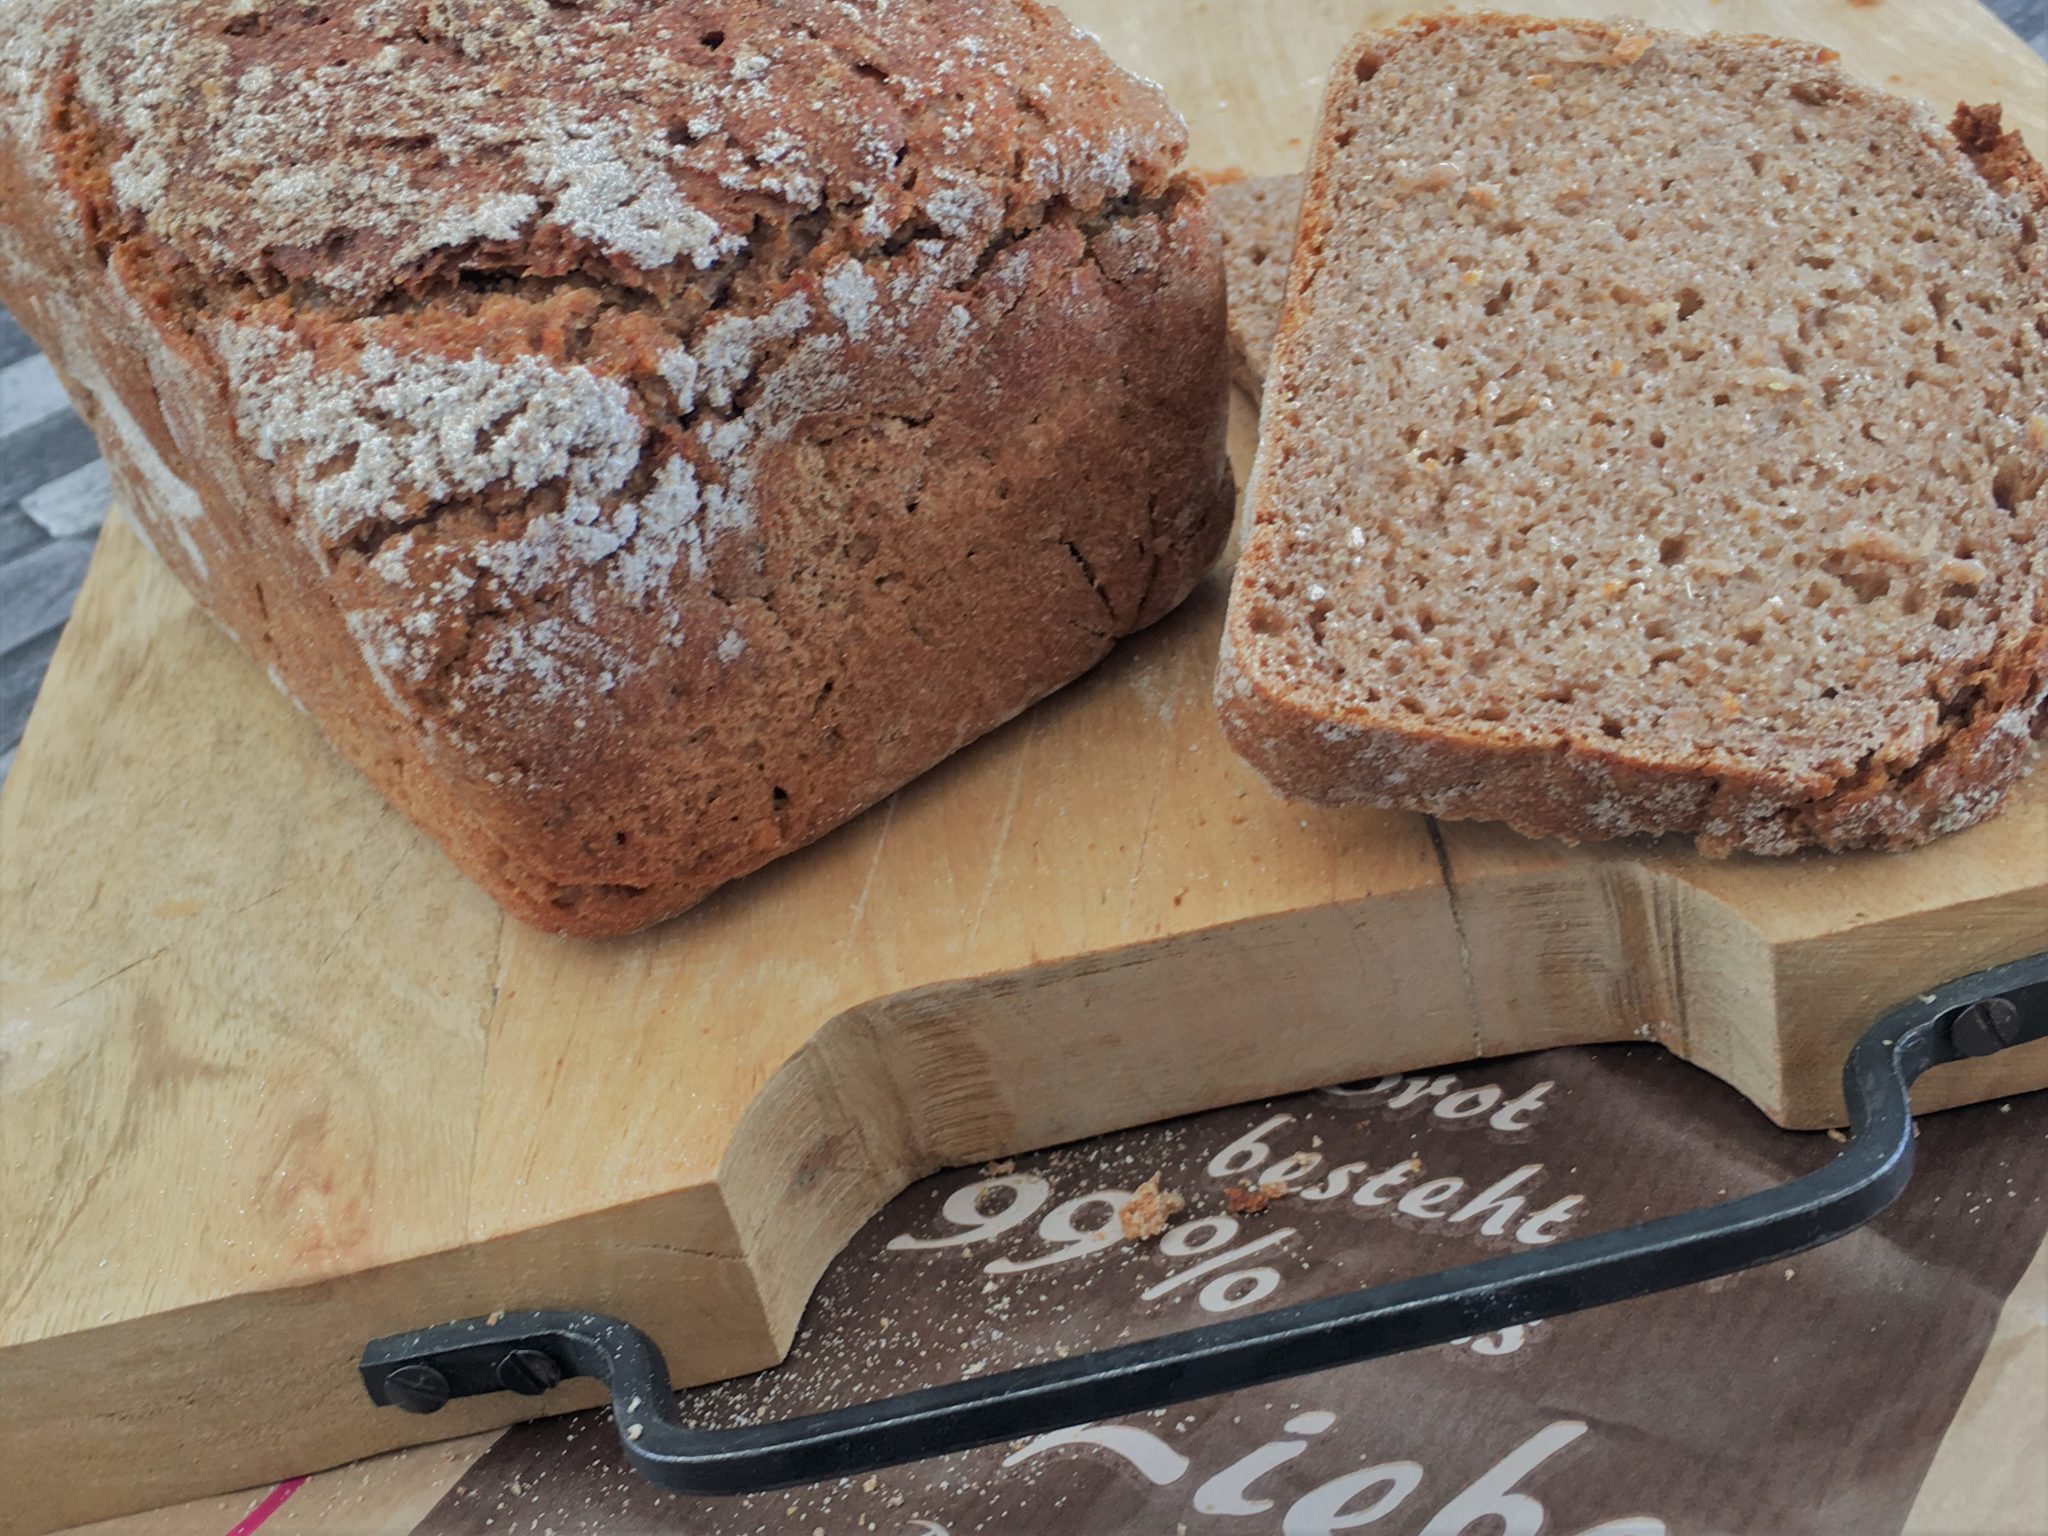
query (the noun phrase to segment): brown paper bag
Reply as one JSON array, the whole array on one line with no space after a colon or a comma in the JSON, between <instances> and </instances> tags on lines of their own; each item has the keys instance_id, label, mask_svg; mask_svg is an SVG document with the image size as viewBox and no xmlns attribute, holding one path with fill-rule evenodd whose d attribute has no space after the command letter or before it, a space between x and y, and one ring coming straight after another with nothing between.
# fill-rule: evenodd
<instances>
[{"instance_id":1,"label":"brown paper bag","mask_svg":"<svg viewBox=\"0 0 2048 1536\"><path fill-rule=\"evenodd\" d=\"M1461 1343L809 1489L730 1500L679 1499L644 1486L624 1466L607 1412L507 1432L418 1528L435 1536L523 1531L745 1533L1084 1533L1380 1531L1415 1536L2048 1532L2048 1379L2042 1248L2048 1225L2048 1095L1924 1118L1910 1192L1870 1229L1788 1262L1708 1284ZM686 1417L705 1424L747 1424L1024 1364L1658 1216L1776 1183L1816 1166L1838 1149L1829 1137L1781 1134L1720 1083L1648 1046L1551 1052L1244 1106L921 1182L867 1226L825 1278L784 1367L684 1397ZM1157 1174L1162 1225L1118 1218Z\"/></svg>"}]
</instances>

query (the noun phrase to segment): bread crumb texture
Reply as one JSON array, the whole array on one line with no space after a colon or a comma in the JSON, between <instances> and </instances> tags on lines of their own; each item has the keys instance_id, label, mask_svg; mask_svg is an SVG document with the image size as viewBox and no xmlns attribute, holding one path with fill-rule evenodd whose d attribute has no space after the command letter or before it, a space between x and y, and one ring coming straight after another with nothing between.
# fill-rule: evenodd
<instances>
[{"instance_id":1,"label":"bread crumb texture","mask_svg":"<svg viewBox=\"0 0 2048 1536\"><path fill-rule=\"evenodd\" d=\"M1118 1208L1118 1221L1124 1241L1143 1242L1155 1240L1166 1232L1174 1217L1186 1208L1185 1198L1176 1191L1163 1189L1161 1185L1163 1174L1156 1172L1133 1193L1131 1198Z\"/></svg>"},{"instance_id":2,"label":"bread crumb texture","mask_svg":"<svg viewBox=\"0 0 2048 1536\"><path fill-rule=\"evenodd\" d=\"M2042 174L1992 107L1964 109L1947 129L1918 107L1852 81L1812 45L1493 16L1411 24L1359 40L1332 78L1266 400L1253 494L1255 529L1237 575L1217 696L1228 735L1282 793L1492 819L1570 839L1685 832L1709 852L1914 845L1995 811L2048 718L2048 295Z\"/></svg>"},{"instance_id":3,"label":"bread crumb texture","mask_svg":"<svg viewBox=\"0 0 2048 1536\"><path fill-rule=\"evenodd\" d=\"M0 285L74 385L154 545L379 786L521 916L574 933L630 930L828 829L1078 672L1183 597L1221 542L1230 512L1220 268L1200 186L1178 173L1185 132L1157 89L1121 71L1053 10L1021 0L329 0L9 0L0 23Z\"/></svg>"},{"instance_id":4,"label":"bread crumb texture","mask_svg":"<svg viewBox=\"0 0 2048 1536\"><path fill-rule=\"evenodd\" d=\"M1228 298L1229 333L1234 380L1255 399L1260 395L1283 305L1301 203L1303 179L1298 173L1217 181L1211 198L1221 236Z\"/></svg>"}]
</instances>

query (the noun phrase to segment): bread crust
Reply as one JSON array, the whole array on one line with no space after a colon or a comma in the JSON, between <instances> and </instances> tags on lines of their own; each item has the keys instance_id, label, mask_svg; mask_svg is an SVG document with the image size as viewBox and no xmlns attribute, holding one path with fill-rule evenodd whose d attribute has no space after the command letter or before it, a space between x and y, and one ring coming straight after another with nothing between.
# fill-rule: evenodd
<instances>
[{"instance_id":1,"label":"bread crust","mask_svg":"<svg viewBox=\"0 0 2048 1536\"><path fill-rule=\"evenodd\" d=\"M227 0L19 0L0 31L0 295L49 354L99 436L134 521L198 599L394 803L515 916L579 937L632 932L824 833L1079 673L1183 599L1222 546L1231 510L1221 267L1205 195L1177 170L1185 136L1164 99L1030 0L953 5L661 4L250 7ZM237 160L252 133L309 156L302 167ZM277 105L326 86L325 117Z\"/></svg>"},{"instance_id":2,"label":"bread crust","mask_svg":"<svg viewBox=\"0 0 2048 1536\"><path fill-rule=\"evenodd\" d=\"M1305 690L1244 660L1257 647L1260 618L1243 575L1256 555L1239 564L1216 681L1215 699L1224 733L1246 762L1281 796L1320 805L1364 804L1454 819L1497 819L1524 833L1573 843L1632 835L1689 834L1704 852L1782 855L1805 849L1908 848L1979 821L1997 811L2048 729L2048 593L2015 627L1945 706L1937 740L1911 762L1885 762L1874 753L1847 776L1788 777L1727 758L1663 758L1573 739L1533 740L1475 722L1413 727ZM1396 51L1443 29L1571 32L1604 44L1657 34L1613 24L1478 13L1416 20L1357 38L1333 68L1324 112ZM1963 105L1949 127L1963 164L2023 212L2030 233L2048 220L2048 175L2001 121L1999 107ZM1289 293L1268 372L1267 410L1273 411L1272 379L1286 377L1289 355L1306 334L1302 311L1293 304L1328 240L1334 150L1325 131L1312 154ZM1850 96L1875 94L1835 71L1832 50L1771 37L1710 35L1707 40L1782 51L1788 59L1822 70L1829 87ZM1254 526L1275 515L1262 472L1272 457L1274 430L1269 416L1246 496ZM2048 299L2048 262L2037 255L2026 276Z\"/></svg>"}]
</instances>

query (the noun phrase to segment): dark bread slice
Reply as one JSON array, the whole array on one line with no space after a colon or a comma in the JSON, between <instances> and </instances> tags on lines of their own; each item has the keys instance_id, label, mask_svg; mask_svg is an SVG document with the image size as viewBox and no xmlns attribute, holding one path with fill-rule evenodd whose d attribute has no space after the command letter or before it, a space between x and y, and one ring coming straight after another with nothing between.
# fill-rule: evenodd
<instances>
[{"instance_id":1,"label":"dark bread slice","mask_svg":"<svg viewBox=\"0 0 2048 1536\"><path fill-rule=\"evenodd\" d=\"M1691 833L1707 851L1910 846L1991 815L2021 772L2048 695L2048 285L2042 173L1990 108L1963 109L1947 134L1920 108L1845 78L1826 49L1760 38L1693 37L1602 24L1484 16L1412 23L1358 40L1331 78L1264 409L1250 539L1234 585L1217 693L1226 735L1282 794L1490 819L1571 840L1641 833Z\"/></svg>"}]
</instances>

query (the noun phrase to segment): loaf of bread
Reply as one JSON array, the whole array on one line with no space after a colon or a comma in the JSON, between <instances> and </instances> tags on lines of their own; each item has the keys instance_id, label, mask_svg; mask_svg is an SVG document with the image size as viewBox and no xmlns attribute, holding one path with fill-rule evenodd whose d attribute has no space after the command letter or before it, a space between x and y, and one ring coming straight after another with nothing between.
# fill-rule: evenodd
<instances>
[{"instance_id":1,"label":"loaf of bread","mask_svg":"<svg viewBox=\"0 0 2048 1536\"><path fill-rule=\"evenodd\" d=\"M1235 579L1217 695L1228 738L1285 795L1490 819L1573 840L1646 832L1692 834L1706 851L1909 846L1990 815L2022 770L2048 691L2048 183L1992 108L1961 110L1950 132L1919 108L1844 77L1827 51L1803 44L1500 17L1418 22L1359 40L1334 71L1313 157L1250 494L1254 527Z\"/></svg>"},{"instance_id":2,"label":"loaf of bread","mask_svg":"<svg viewBox=\"0 0 2048 1536\"><path fill-rule=\"evenodd\" d=\"M10 0L0 12L0 296L53 358L99 435L134 520L198 598L387 796L513 913L565 934L615 934L645 925L833 827L1079 673L1181 600L1221 546L1233 501L1224 445L1228 376L1220 261L1201 186L1179 172L1185 130L1157 89L1120 70L1055 11L1027 0L329 0Z\"/></svg>"},{"instance_id":3,"label":"loaf of bread","mask_svg":"<svg viewBox=\"0 0 2048 1536\"><path fill-rule=\"evenodd\" d=\"M1300 208L1303 177L1292 174L1211 179L1211 199L1221 236L1228 305L1228 330L1234 381L1255 400L1260 396L1282 308Z\"/></svg>"}]
</instances>

